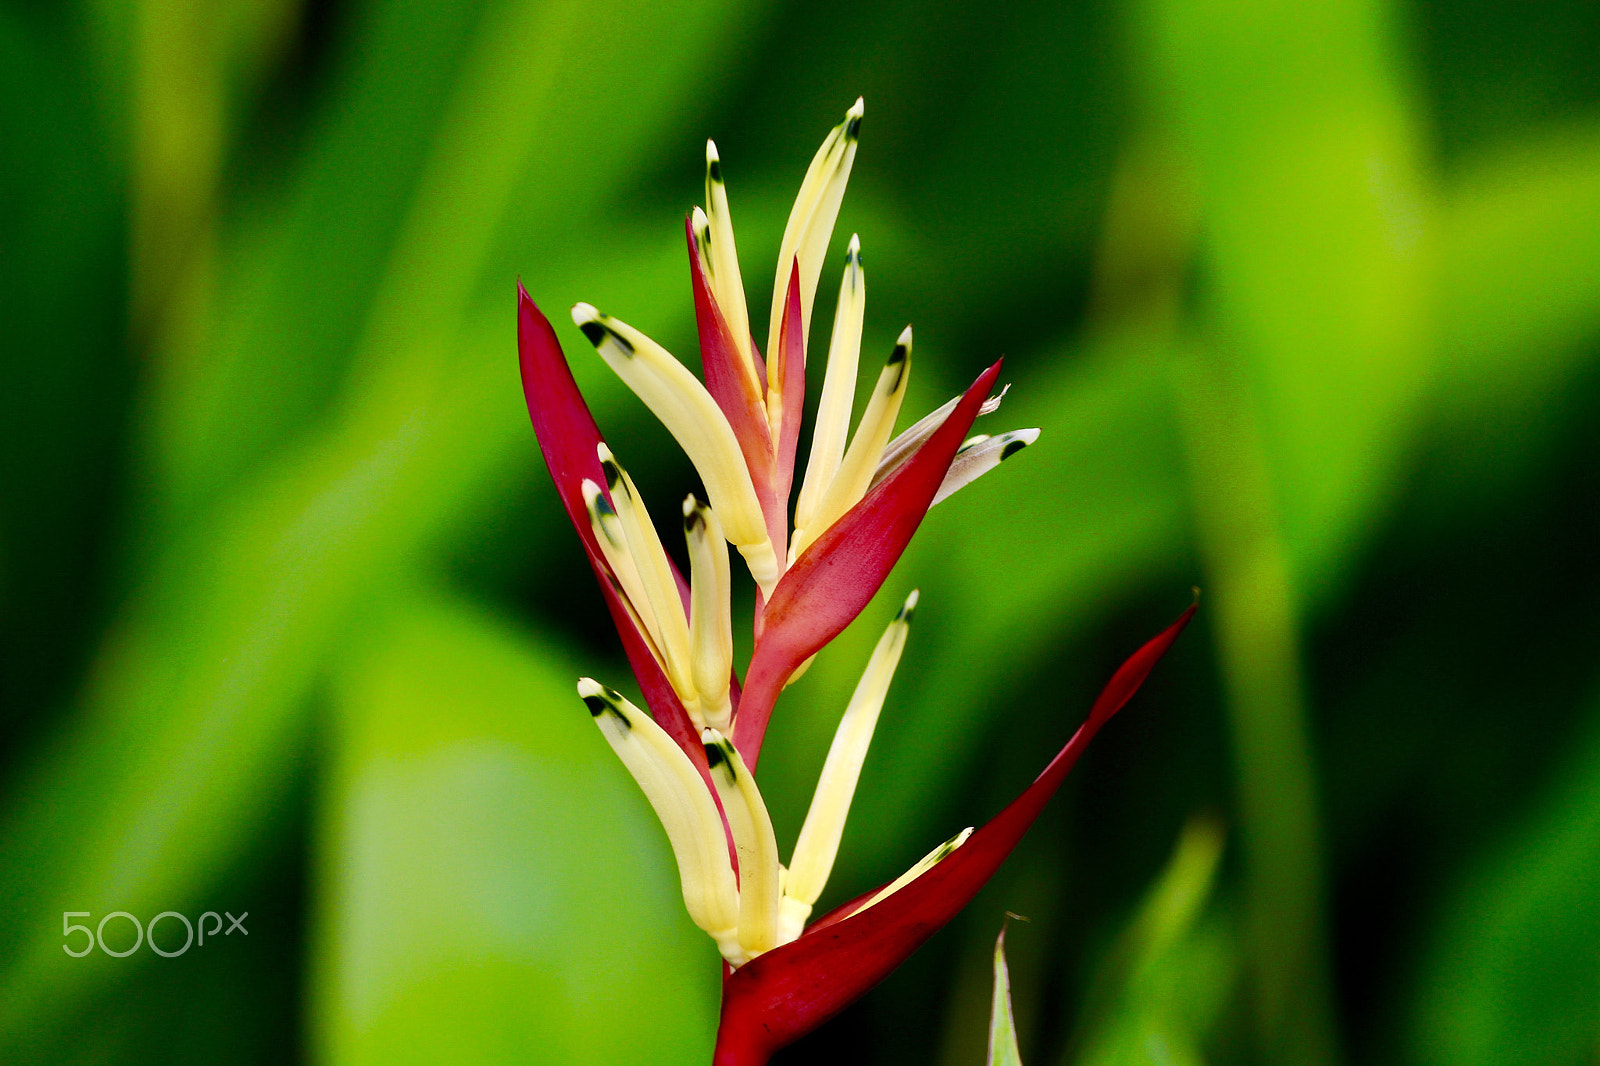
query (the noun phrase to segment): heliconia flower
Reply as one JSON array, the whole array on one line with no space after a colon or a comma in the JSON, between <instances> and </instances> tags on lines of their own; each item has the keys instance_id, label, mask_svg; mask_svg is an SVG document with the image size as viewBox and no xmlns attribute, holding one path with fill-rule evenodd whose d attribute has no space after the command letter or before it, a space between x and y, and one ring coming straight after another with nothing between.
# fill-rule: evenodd
<instances>
[{"instance_id":1,"label":"heliconia flower","mask_svg":"<svg viewBox=\"0 0 1600 1066\"><path fill-rule=\"evenodd\" d=\"M1191 616L1189 611L1120 668L1083 725L1029 789L983 829L960 832L896 879L813 922L810 918L834 864L865 755L908 633L918 594L913 591L880 639L838 727L801 834L785 867L754 775L769 717L782 690L873 598L929 508L1037 439L1037 429L968 438L973 421L1000 406L997 361L965 391L896 436L893 432L911 372L912 332L905 328L886 361L852 435L849 431L867 289L857 236L847 249L812 442L790 523L811 314L827 247L856 151L864 105L859 98L810 163L780 247L765 360L751 333L719 154L707 143L706 209L694 208L685 225L704 381L640 331L584 303L572 308L573 320L602 358L668 428L699 472L708 500L686 497L682 510L691 571L686 581L662 546L637 487L600 436L549 323L518 284L518 339L523 383L534 428L560 498L585 548L650 713L588 677L577 686L596 723L657 812L675 852L687 913L715 942L727 968L716 1062L751 1065L813 1028L877 982L970 900L1015 845L1096 730L1130 697ZM739 551L756 583L753 652L741 686L733 662L729 544Z\"/></svg>"}]
</instances>

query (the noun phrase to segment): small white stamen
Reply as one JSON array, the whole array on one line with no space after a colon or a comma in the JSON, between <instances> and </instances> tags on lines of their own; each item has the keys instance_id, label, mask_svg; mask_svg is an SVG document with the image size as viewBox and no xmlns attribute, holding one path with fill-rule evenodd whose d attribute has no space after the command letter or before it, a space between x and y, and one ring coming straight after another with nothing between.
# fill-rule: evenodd
<instances>
[{"instance_id":1,"label":"small white stamen","mask_svg":"<svg viewBox=\"0 0 1600 1066\"><path fill-rule=\"evenodd\" d=\"M758 584L769 594L780 574L763 516L740 446L724 415L703 384L670 353L640 332L582 302L572 308L573 319L620 378L639 396L681 445L699 473L728 538L745 557Z\"/></svg>"},{"instance_id":2,"label":"small white stamen","mask_svg":"<svg viewBox=\"0 0 1600 1066\"><path fill-rule=\"evenodd\" d=\"M908 385L911 366L912 329L908 325L898 339L894 351L880 376L859 424L835 476L819 500L809 525L795 530L791 543L791 562L864 496L892 430Z\"/></svg>"},{"instance_id":3,"label":"small white stamen","mask_svg":"<svg viewBox=\"0 0 1600 1066\"><path fill-rule=\"evenodd\" d=\"M581 487L590 519L591 528L627 605L647 638L657 662L665 672L667 664L661 649L663 641L659 626L620 519L612 505L608 503L599 485L590 479L584 479Z\"/></svg>"},{"instance_id":4,"label":"small white stamen","mask_svg":"<svg viewBox=\"0 0 1600 1066\"><path fill-rule=\"evenodd\" d=\"M1040 431L1036 428L1008 432L992 437L978 437L968 441L956 455L932 502L937 504L999 465L1003 461L1038 439Z\"/></svg>"},{"instance_id":5,"label":"small white stamen","mask_svg":"<svg viewBox=\"0 0 1600 1066\"><path fill-rule=\"evenodd\" d=\"M974 827L968 827L936 848L925 856L904 873L882 889L854 913L859 913L875 905L913 881L964 844L974 831Z\"/></svg>"},{"instance_id":6,"label":"small white stamen","mask_svg":"<svg viewBox=\"0 0 1600 1066\"><path fill-rule=\"evenodd\" d=\"M739 856L739 899L738 942L751 958L776 946L780 891L780 868L776 842L768 811L754 780L733 745L715 728L706 728L702 734L712 778Z\"/></svg>"},{"instance_id":7,"label":"small white stamen","mask_svg":"<svg viewBox=\"0 0 1600 1066\"><path fill-rule=\"evenodd\" d=\"M878 643L839 724L795 848L783 902L780 941L786 943L798 937L831 873L862 766L893 675L902 654L919 593L913 591Z\"/></svg>"},{"instance_id":8,"label":"small white stamen","mask_svg":"<svg viewBox=\"0 0 1600 1066\"><path fill-rule=\"evenodd\" d=\"M686 908L692 920L716 940L724 954L738 955L739 894L728 859L722 820L698 770L676 743L652 719L620 695L589 678L581 678L577 687L599 728L641 788L662 823L676 857Z\"/></svg>"},{"instance_id":9,"label":"small white stamen","mask_svg":"<svg viewBox=\"0 0 1600 1066\"><path fill-rule=\"evenodd\" d=\"M802 335L808 337L811 312L826 247L834 226L856 152L860 120L864 113L864 100L859 98L847 113L844 121L830 132L810 164L790 215L780 247L769 330L768 357L776 352L792 264L799 258L799 268Z\"/></svg>"},{"instance_id":10,"label":"small white stamen","mask_svg":"<svg viewBox=\"0 0 1600 1066\"><path fill-rule=\"evenodd\" d=\"M600 442L597 446L597 454L607 478L612 501L628 553L633 562L654 623L652 628L665 659L664 667L669 680L692 719L700 719L699 698L692 679L688 621L670 562L636 487L605 444Z\"/></svg>"},{"instance_id":11,"label":"small white stamen","mask_svg":"<svg viewBox=\"0 0 1600 1066\"><path fill-rule=\"evenodd\" d=\"M725 184L720 171L720 160L714 141L707 140L706 209L706 238L710 260L714 265L713 293L736 344L742 370L753 385L757 381L752 352L752 342L745 294L738 259Z\"/></svg>"},{"instance_id":12,"label":"small white stamen","mask_svg":"<svg viewBox=\"0 0 1600 1066\"><path fill-rule=\"evenodd\" d=\"M692 674L706 722L725 733L731 726L730 682L732 671L731 582L726 544L714 512L691 496L684 500L683 513L691 566L690 644L692 651Z\"/></svg>"},{"instance_id":13,"label":"small white stamen","mask_svg":"<svg viewBox=\"0 0 1600 1066\"><path fill-rule=\"evenodd\" d=\"M817 412L810 455L795 512L795 527L803 529L813 526L818 503L836 475L844 454L856 384L864 316L865 282L860 260L859 236L853 235L848 247L831 339L824 383Z\"/></svg>"},{"instance_id":14,"label":"small white stamen","mask_svg":"<svg viewBox=\"0 0 1600 1066\"><path fill-rule=\"evenodd\" d=\"M951 414L961 399L958 395L917 422L894 438L886 448L872 479L870 487L874 487L889 476L914 454ZM1008 383L997 395L989 397L980 405L978 416L988 415L998 409L1010 387Z\"/></svg>"}]
</instances>

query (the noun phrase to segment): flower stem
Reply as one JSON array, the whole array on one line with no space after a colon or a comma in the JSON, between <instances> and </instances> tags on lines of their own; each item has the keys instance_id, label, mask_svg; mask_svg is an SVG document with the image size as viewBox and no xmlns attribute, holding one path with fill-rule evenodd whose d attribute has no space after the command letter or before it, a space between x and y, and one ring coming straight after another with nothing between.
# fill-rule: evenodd
<instances>
[{"instance_id":1,"label":"flower stem","mask_svg":"<svg viewBox=\"0 0 1600 1066\"><path fill-rule=\"evenodd\" d=\"M726 1029L719 1029L712 1062L712 1066L766 1066L770 1057L770 1051L763 1045L756 1042L750 1038L750 1034L730 1031Z\"/></svg>"}]
</instances>

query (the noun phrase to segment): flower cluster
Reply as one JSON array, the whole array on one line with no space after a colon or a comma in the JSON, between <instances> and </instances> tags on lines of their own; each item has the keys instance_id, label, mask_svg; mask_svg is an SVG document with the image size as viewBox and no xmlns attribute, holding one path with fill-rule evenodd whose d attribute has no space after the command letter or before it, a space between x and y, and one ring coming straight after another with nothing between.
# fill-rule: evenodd
<instances>
[{"instance_id":1,"label":"flower cluster","mask_svg":"<svg viewBox=\"0 0 1600 1066\"><path fill-rule=\"evenodd\" d=\"M519 351L530 416L559 495L584 545L650 713L588 677L577 686L595 721L656 810L675 853L688 915L712 937L727 965L717 1062L753 1064L813 1028L883 977L973 896L1025 831L1094 732L1129 698L1190 616L1189 612L1120 668L1084 724L1028 790L985 827L955 835L898 878L811 922L811 913L833 866L862 763L908 632L917 596L913 591L880 640L840 723L790 862L785 867L754 774L767 724L780 692L871 601L929 508L1037 439L1037 429L968 437L975 419L999 407L997 361L964 392L897 435L893 433L911 371L912 330L902 332L850 434L866 299L859 240L852 236L845 259L811 446L790 522L811 316L827 247L857 148L863 105L859 99L820 147L804 179L781 243L765 360L751 332L719 156L708 141L705 209L695 208L685 225L704 381L646 335L584 303L572 308L572 319L604 360L665 425L695 465L708 499L685 498L682 513L691 571L686 581L664 549L634 482L604 443L578 391L552 328L519 284ZM740 552L755 582L754 649L741 685L733 656L729 543Z\"/></svg>"}]
</instances>

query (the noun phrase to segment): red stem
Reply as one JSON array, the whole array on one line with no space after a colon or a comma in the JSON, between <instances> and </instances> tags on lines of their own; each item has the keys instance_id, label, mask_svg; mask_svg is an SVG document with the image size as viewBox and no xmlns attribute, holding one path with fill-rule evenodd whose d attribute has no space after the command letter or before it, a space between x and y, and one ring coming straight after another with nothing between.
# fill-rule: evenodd
<instances>
[{"instance_id":1,"label":"red stem","mask_svg":"<svg viewBox=\"0 0 1600 1066\"><path fill-rule=\"evenodd\" d=\"M752 1045L735 1046L730 1044L719 1043L715 1050L711 1066L765 1066L769 1061L769 1055L763 1050Z\"/></svg>"}]
</instances>

